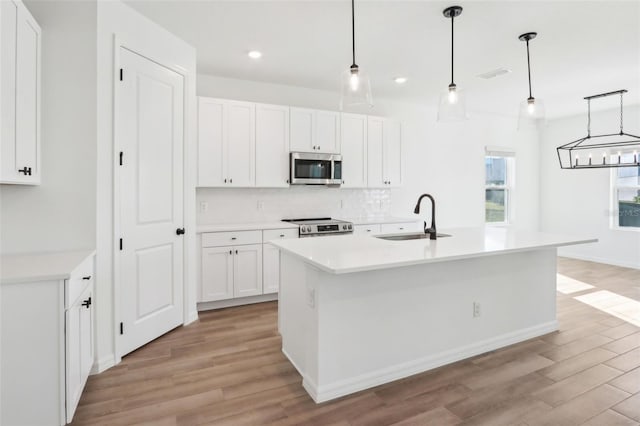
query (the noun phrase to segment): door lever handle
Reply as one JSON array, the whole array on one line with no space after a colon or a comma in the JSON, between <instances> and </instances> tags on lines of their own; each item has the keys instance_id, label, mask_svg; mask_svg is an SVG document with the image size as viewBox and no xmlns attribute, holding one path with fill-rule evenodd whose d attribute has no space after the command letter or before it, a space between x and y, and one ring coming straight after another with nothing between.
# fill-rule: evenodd
<instances>
[{"instance_id":1,"label":"door lever handle","mask_svg":"<svg viewBox=\"0 0 640 426\"><path fill-rule=\"evenodd\" d=\"M176 235L181 235L185 234L185 229L183 228L179 228L177 229L176 230Z\"/></svg>"},{"instance_id":2,"label":"door lever handle","mask_svg":"<svg viewBox=\"0 0 640 426\"><path fill-rule=\"evenodd\" d=\"M88 310L92 303L92 299L90 296L87 300L83 301L81 305L87 308Z\"/></svg>"}]
</instances>

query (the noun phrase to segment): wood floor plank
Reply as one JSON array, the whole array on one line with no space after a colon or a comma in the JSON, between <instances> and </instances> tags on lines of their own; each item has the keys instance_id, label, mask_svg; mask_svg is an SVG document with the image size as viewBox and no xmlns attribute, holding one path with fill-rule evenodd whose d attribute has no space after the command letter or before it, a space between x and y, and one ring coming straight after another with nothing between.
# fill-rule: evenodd
<instances>
[{"instance_id":1,"label":"wood floor plank","mask_svg":"<svg viewBox=\"0 0 640 426\"><path fill-rule=\"evenodd\" d=\"M451 424L524 426L529 424L610 426L638 424L640 401L640 328L576 300L570 295L557 294L559 331L325 403L315 404L301 385L301 377L281 351L281 340L277 330L277 301L199 313L199 320L188 326L177 328L123 358L122 363L89 379L74 418L73 425L153 425L166 426L229 425L316 425L329 426L446 425ZM576 260L559 258L558 269L563 275L594 285L594 291L607 290L640 301L640 271Z\"/></svg>"}]
</instances>

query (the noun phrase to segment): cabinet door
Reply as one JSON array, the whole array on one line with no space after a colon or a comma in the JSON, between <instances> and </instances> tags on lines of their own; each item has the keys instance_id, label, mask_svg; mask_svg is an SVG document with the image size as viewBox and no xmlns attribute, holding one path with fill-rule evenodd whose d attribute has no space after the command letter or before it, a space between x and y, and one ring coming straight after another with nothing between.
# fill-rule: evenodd
<instances>
[{"instance_id":1,"label":"cabinet door","mask_svg":"<svg viewBox=\"0 0 640 426\"><path fill-rule=\"evenodd\" d=\"M269 244L264 244L263 249L263 294L277 293L279 289L280 277L280 250Z\"/></svg>"},{"instance_id":2,"label":"cabinet door","mask_svg":"<svg viewBox=\"0 0 640 426\"><path fill-rule=\"evenodd\" d=\"M313 110L300 108L290 108L290 147L291 151L306 152L317 152L315 149L314 136L315 116Z\"/></svg>"},{"instance_id":3,"label":"cabinet door","mask_svg":"<svg viewBox=\"0 0 640 426\"><path fill-rule=\"evenodd\" d=\"M0 122L2 128L0 141L2 146L1 154L2 164L0 180L5 183L40 184L40 78L41 32L40 28L22 2L14 1L2 1L0 5L1 32L0 37L2 59L0 76L1 80L0 92L2 115Z\"/></svg>"},{"instance_id":4,"label":"cabinet door","mask_svg":"<svg viewBox=\"0 0 640 426\"><path fill-rule=\"evenodd\" d=\"M217 99L200 97L198 104L198 186L225 186L224 180L227 174L224 144L225 136L225 101Z\"/></svg>"},{"instance_id":5,"label":"cabinet door","mask_svg":"<svg viewBox=\"0 0 640 426\"><path fill-rule=\"evenodd\" d=\"M401 146L401 126L398 121L385 119L384 122L384 175L387 186L398 187L402 185Z\"/></svg>"},{"instance_id":6,"label":"cabinet door","mask_svg":"<svg viewBox=\"0 0 640 426\"><path fill-rule=\"evenodd\" d=\"M348 114L341 114L341 143L343 174L343 182L342 187L349 188L363 188L367 186L367 118L365 115Z\"/></svg>"},{"instance_id":7,"label":"cabinet door","mask_svg":"<svg viewBox=\"0 0 640 426\"><path fill-rule=\"evenodd\" d=\"M384 173L383 145L384 135L384 119L379 117L368 117L367 124L367 165L368 187L378 188L386 187Z\"/></svg>"},{"instance_id":8,"label":"cabinet door","mask_svg":"<svg viewBox=\"0 0 640 426\"><path fill-rule=\"evenodd\" d=\"M234 270L233 263L233 247L213 247L202 249L202 264L201 295L200 302L223 300L233 298L233 274Z\"/></svg>"},{"instance_id":9,"label":"cabinet door","mask_svg":"<svg viewBox=\"0 0 640 426\"><path fill-rule=\"evenodd\" d=\"M82 381L81 348L81 324L82 306L78 303L73 305L65 311L65 367L66 373L65 377L66 381L66 418L68 423L72 421L73 414L81 396L83 385Z\"/></svg>"},{"instance_id":10,"label":"cabinet door","mask_svg":"<svg viewBox=\"0 0 640 426\"><path fill-rule=\"evenodd\" d=\"M256 187L289 187L289 108L285 106L271 105L256 105Z\"/></svg>"},{"instance_id":11,"label":"cabinet door","mask_svg":"<svg viewBox=\"0 0 640 426\"><path fill-rule=\"evenodd\" d=\"M330 153L340 153L340 114L336 112L326 111L315 111L315 126L314 143L317 152Z\"/></svg>"},{"instance_id":12,"label":"cabinet door","mask_svg":"<svg viewBox=\"0 0 640 426\"><path fill-rule=\"evenodd\" d=\"M246 102L228 101L227 133L228 137L227 142L228 153L227 157L228 163L228 171L227 176L230 186L245 187L255 186L255 104Z\"/></svg>"},{"instance_id":13,"label":"cabinet door","mask_svg":"<svg viewBox=\"0 0 640 426\"><path fill-rule=\"evenodd\" d=\"M233 248L234 252L234 263L233 267L234 279L234 288L233 297L241 297L252 296L262 294L262 244L238 246Z\"/></svg>"},{"instance_id":14,"label":"cabinet door","mask_svg":"<svg viewBox=\"0 0 640 426\"><path fill-rule=\"evenodd\" d=\"M12 1L0 1L0 107L1 111L0 124L0 139L1 181L6 182L15 181L17 177L17 172L15 160L16 102L16 89L15 85L16 79L16 46L18 5Z\"/></svg>"},{"instance_id":15,"label":"cabinet door","mask_svg":"<svg viewBox=\"0 0 640 426\"><path fill-rule=\"evenodd\" d=\"M88 306L81 306L80 313L80 358L81 370L82 388L84 386L93 366L94 360L94 346L93 325L94 319L93 292L90 285L81 298L82 303L88 304Z\"/></svg>"}]
</instances>

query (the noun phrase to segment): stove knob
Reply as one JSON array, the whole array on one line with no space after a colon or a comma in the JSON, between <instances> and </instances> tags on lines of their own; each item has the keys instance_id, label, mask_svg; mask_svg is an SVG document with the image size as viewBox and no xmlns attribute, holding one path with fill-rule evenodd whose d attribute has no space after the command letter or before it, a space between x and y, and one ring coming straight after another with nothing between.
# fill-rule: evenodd
<instances>
[{"instance_id":1,"label":"stove knob","mask_svg":"<svg viewBox=\"0 0 640 426\"><path fill-rule=\"evenodd\" d=\"M307 226L307 232L311 232L311 227L309 226Z\"/></svg>"},{"instance_id":2,"label":"stove knob","mask_svg":"<svg viewBox=\"0 0 640 426\"><path fill-rule=\"evenodd\" d=\"M301 227L301 229L300 227L301 233L305 233L306 231L305 227Z\"/></svg>"},{"instance_id":3,"label":"stove knob","mask_svg":"<svg viewBox=\"0 0 640 426\"><path fill-rule=\"evenodd\" d=\"M346 230L347 228L346 224L345 226L344 224L342 227L343 230Z\"/></svg>"},{"instance_id":4,"label":"stove knob","mask_svg":"<svg viewBox=\"0 0 640 426\"><path fill-rule=\"evenodd\" d=\"M350 230L352 229L352 225L350 223L348 226L349 231Z\"/></svg>"}]
</instances>

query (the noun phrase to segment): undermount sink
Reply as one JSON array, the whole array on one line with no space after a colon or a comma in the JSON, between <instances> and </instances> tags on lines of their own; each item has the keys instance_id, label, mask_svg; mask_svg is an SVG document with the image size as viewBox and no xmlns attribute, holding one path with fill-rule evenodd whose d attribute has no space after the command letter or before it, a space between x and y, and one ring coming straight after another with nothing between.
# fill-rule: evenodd
<instances>
[{"instance_id":1,"label":"undermount sink","mask_svg":"<svg viewBox=\"0 0 640 426\"><path fill-rule=\"evenodd\" d=\"M417 233L415 234L402 234L382 235L376 236L376 238L393 241L415 240L416 239L429 239L429 234L421 233ZM451 234L436 233L437 238L446 237L451 237Z\"/></svg>"}]
</instances>

